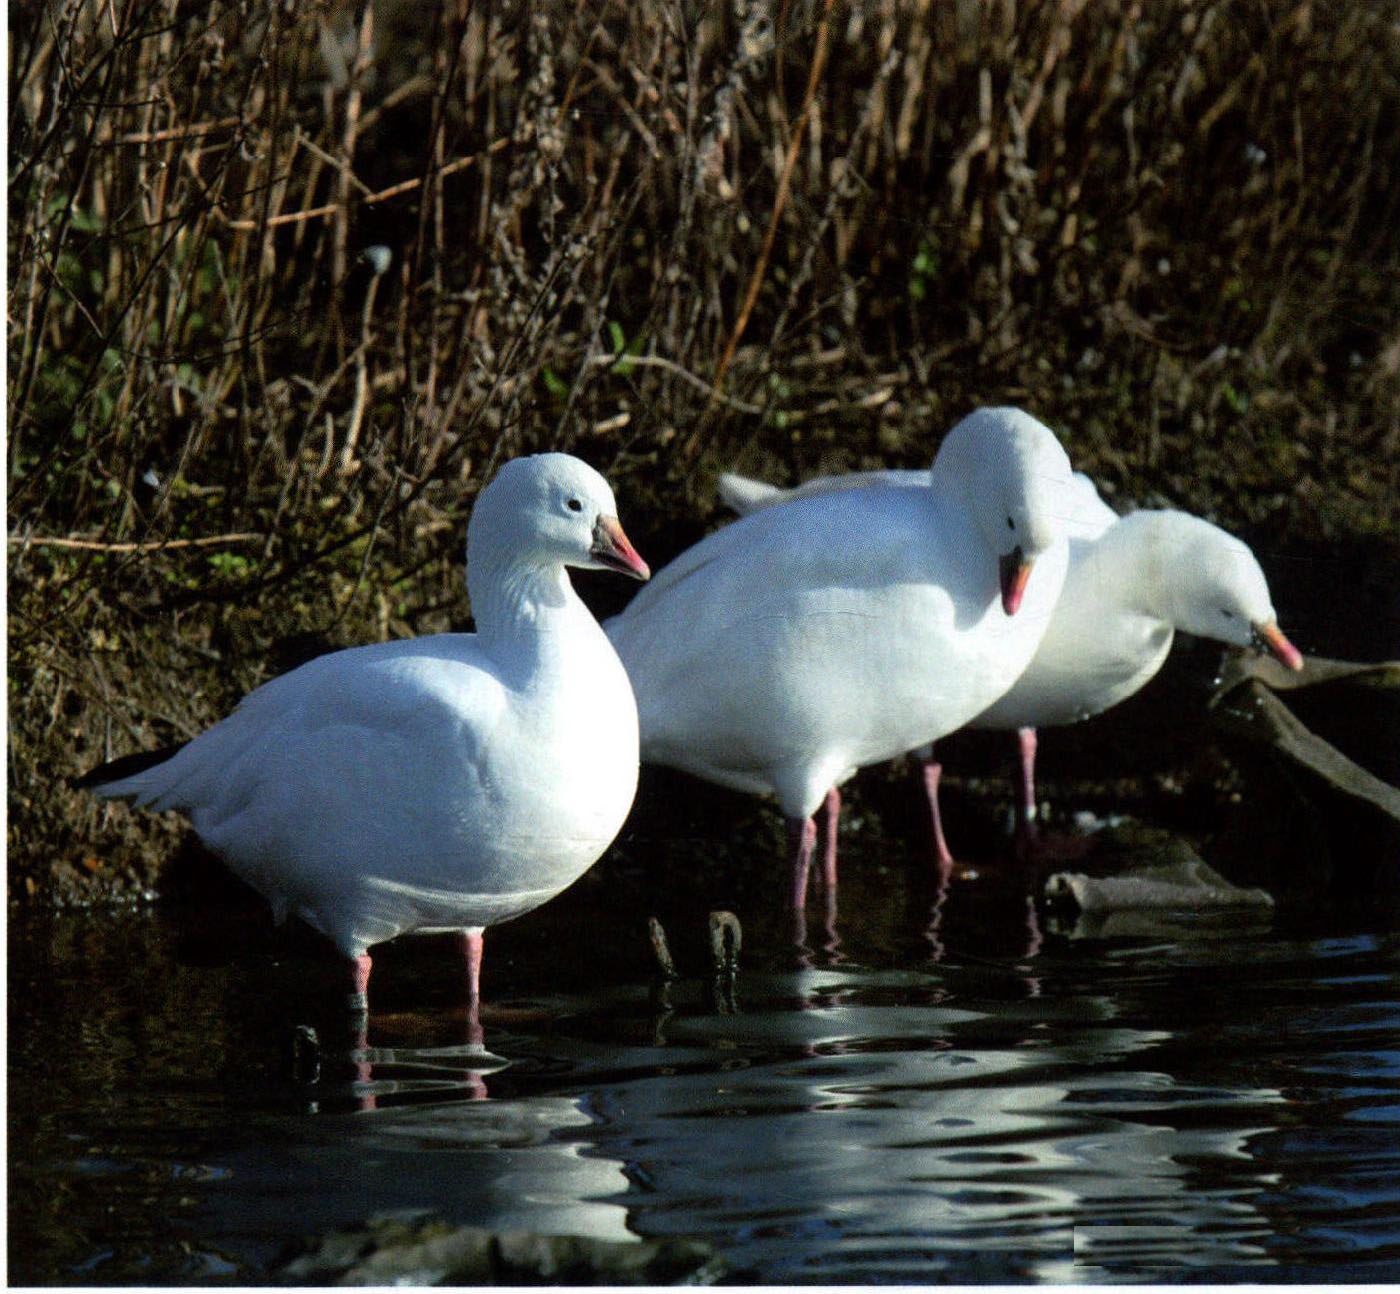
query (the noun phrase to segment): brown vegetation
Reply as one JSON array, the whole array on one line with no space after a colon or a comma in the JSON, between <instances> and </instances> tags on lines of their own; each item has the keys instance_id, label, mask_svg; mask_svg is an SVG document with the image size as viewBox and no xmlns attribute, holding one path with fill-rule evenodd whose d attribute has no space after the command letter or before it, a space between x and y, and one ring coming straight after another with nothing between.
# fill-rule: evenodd
<instances>
[{"instance_id":1,"label":"brown vegetation","mask_svg":"<svg viewBox=\"0 0 1400 1294\"><path fill-rule=\"evenodd\" d=\"M460 551L473 494L504 456L552 446L576 451L610 475L642 551L662 562L711 517L714 470L735 465L792 479L810 471L928 462L941 432L975 403L1019 402L1061 430L1073 458L1119 498L1168 499L1223 521L1306 535L1394 533L1400 471L1400 6L1368 0L1029 1L1025 3L634 0L267 5L139 0L47 0L10 14L9 370L10 848L13 893L147 885L156 852L113 847L119 817L62 788L63 778L109 755L190 735L307 648L302 630L337 642L437 630L465 620Z\"/></svg>"}]
</instances>

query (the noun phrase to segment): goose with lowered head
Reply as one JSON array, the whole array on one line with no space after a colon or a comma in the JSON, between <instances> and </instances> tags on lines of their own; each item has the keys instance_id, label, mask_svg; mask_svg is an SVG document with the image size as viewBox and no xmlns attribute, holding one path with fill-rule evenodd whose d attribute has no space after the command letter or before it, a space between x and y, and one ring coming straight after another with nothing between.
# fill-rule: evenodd
<instances>
[{"instance_id":1,"label":"goose with lowered head","mask_svg":"<svg viewBox=\"0 0 1400 1294\"><path fill-rule=\"evenodd\" d=\"M1018 408L986 408L967 416L946 435L918 489L878 480L761 509L710 535L662 569L622 613L604 624L629 673L638 702L644 759L670 765L728 787L776 796L793 836L791 904L802 910L815 844L814 811L827 799L829 821L840 806L836 788L859 767L889 759L960 727L1009 688L1035 651L1063 582L1068 555L1059 520L1072 469L1052 431ZM829 837L825 859L829 895L835 880L834 840Z\"/></svg>"},{"instance_id":2,"label":"goose with lowered head","mask_svg":"<svg viewBox=\"0 0 1400 1294\"><path fill-rule=\"evenodd\" d=\"M1303 658L1279 628L1264 573L1249 546L1214 524L1182 511L1149 509L1118 516L1099 496L1089 477L1077 473L1066 499L1065 529L1069 537L1069 569L1046 631L1028 666L1010 688L966 726L973 728L1017 731L1020 757L1018 821L1024 834L1034 838L1037 809L1034 775L1038 728L1073 724L1101 713L1140 691L1160 670L1178 630L1233 645L1268 651L1289 668L1301 669ZM727 473L718 484L722 499L740 515L802 497L897 485L918 487L922 472L871 472L816 478L790 490ZM941 768L929 747L920 751L939 861L950 863L937 793Z\"/></svg>"}]
</instances>

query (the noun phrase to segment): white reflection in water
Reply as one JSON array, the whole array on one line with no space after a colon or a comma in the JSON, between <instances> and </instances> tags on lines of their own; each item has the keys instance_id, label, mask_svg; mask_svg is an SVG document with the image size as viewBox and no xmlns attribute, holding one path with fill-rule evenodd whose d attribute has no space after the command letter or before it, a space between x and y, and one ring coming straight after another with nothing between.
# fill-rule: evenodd
<instances>
[{"instance_id":1,"label":"white reflection in water","mask_svg":"<svg viewBox=\"0 0 1400 1294\"><path fill-rule=\"evenodd\" d=\"M209 1202L222 1224L254 1237L288 1231L286 1200L297 1199L299 1212L292 1229L314 1234L356 1226L378 1213L428 1211L452 1223L500 1231L579 1236L615 1241L636 1239L618 1198L630 1185L621 1161L594 1155L583 1132L594 1124L578 1096L537 1096L522 1100L456 1101L382 1108L371 1113L286 1122L286 1150L270 1184L265 1147L252 1149L246 1166L236 1153L230 1160L233 1179L247 1184ZM394 1063L449 1062L453 1048L417 1057L396 1049Z\"/></svg>"},{"instance_id":2,"label":"white reflection in water","mask_svg":"<svg viewBox=\"0 0 1400 1294\"><path fill-rule=\"evenodd\" d=\"M717 1073L670 1075L609 1084L588 1105L606 1127L597 1140L601 1155L625 1158L638 1182L626 1198L641 1233L686 1232L724 1240L733 1265L778 1281L820 1269L830 1279L927 1274L941 1263L963 1271L991 1244L1028 1278L1066 1280L1090 1261L1249 1263L1265 1258L1255 1239L1272 1231L1248 1199L1266 1184L1252 1169L1248 1143L1285 1099L1276 1089L1191 1091L1162 1074L1124 1063L1169 1035L1117 1025L1108 998L1066 1000L1051 1019L1040 1002L997 1015L935 1005L873 1006L841 1002L841 984L869 992L871 978L810 970L765 984L768 998L807 999L812 1007L672 1020L668 1040L744 1049L767 1043L792 1054ZM1111 1228L1134 1227L1128 1247L1112 1239Z\"/></svg>"},{"instance_id":3,"label":"white reflection in water","mask_svg":"<svg viewBox=\"0 0 1400 1294\"><path fill-rule=\"evenodd\" d=\"M449 1156L470 1148L507 1150L492 1157L492 1171L474 1184L488 1206L489 1226L498 1231L582 1236L614 1241L638 1238L628 1227L626 1210L612 1200L629 1185L620 1161L583 1154L587 1142L570 1135L593 1124L579 1097L536 1096L531 1098L470 1105L411 1107L364 1121L370 1126L361 1140L362 1148L376 1153L408 1156L420 1172L437 1173L431 1155L441 1151Z\"/></svg>"}]
</instances>

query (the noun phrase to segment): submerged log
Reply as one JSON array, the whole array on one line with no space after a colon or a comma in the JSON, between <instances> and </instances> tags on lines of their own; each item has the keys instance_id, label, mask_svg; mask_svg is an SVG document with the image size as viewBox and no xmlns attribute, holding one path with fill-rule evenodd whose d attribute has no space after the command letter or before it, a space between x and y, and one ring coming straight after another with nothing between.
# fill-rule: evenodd
<instances>
[{"instance_id":1,"label":"submerged log","mask_svg":"<svg viewBox=\"0 0 1400 1294\"><path fill-rule=\"evenodd\" d=\"M1302 670L1292 670L1271 656L1255 653L1234 652L1228 657L1220 672L1211 701L1212 707L1242 684L1256 679L1275 691L1290 690L1320 684L1338 682L1387 689L1400 689L1400 661L1364 662L1346 662L1305 655Z\"/></svg>"},{"instance_id":2,"label":"submerged log","mask_svg":"<svg viewBox=\"0 0 1400 1294\"><path fill-rule=\"evenodd\" d=\"M1155 862L1134 866L1123 874L1095 877L1080 873L1058 872L1047 879L1044 892L1049 900L1072 900L1081 912L1092 914L1124 909L1175 909L1199 912L1204 909L1273 908L1273 898L1263 889L1238 887L1216 872L1181 842L1186 856L1166 863Z\"/></svg>"},{"instance_id":3,"label":"submerged log","mask_svg":"<svg viewBox=\"0 0 1400 1294\"><path fill-rule=\"evenodd\" d=\"M1214 719L1220 731L1266 747L1318 776L1335 789L1352 798L1373 805L1395 822L1400 822L1400 790L1378 778L1304 725L1272 691L1271 686L1294 687L1323 682L1345 681L1388 688L1400 686L1400 662L1363 665L1306 658L1304 670L1295 674L1278 667L1279 682L1275 685L1269 661L1228 664L1212 702Z\"/></svg>"}]
</instances>

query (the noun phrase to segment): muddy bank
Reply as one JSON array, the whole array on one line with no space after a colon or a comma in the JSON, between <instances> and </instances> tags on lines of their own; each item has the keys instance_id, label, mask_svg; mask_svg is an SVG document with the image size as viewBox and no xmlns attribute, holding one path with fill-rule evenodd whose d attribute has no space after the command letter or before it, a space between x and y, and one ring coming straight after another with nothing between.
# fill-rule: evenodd
<instances>
[{"instance_id":1,"label":"muddy bank","mask_svg":"<svg viewBox=\"0 0 1400 1294\"><path fill-rule=\"evenodd\" d=\"M173 888L181 894L222 885L222 868L203 853L183 819L101 804L67 779L113 754L181 739L235 705L244 688L352 637L349 627L324 637L295 632L295 618L307 605L275 606L223 606L215 631L192 643L169 636L168 622L154 619L118 643L95 647L68 678L68 713L50 713L38 725L30 695L11 708L23 724L11 742L37 741L48 763L12 768L9 830L11 908L145 902ZM1294 890L1302 883L1362 883L1384 854L1400 860L1400 844L1387 816L1235 723L1212 700L1230 653L1218 645L1182 636L1162 673L1137 697L1087 723L1040 733L1039 789L1051 826L1072 827L1075 813L1131 817L1210 844L1232 874L1249 883ZM1337 646L1363 659L1381 659L1387 643L1400 642L1400 612L1392 592L1400 583L1400 545L1368 544L1364 557L1331 544L1308 549L1295 542L1277 555L1276 604L1292 638L1309 652ZM774 862L784 851L780 821L772 805L710 787L682 774L649 770L623 840L601 867L625 866L630 842L686 837L697 869L712 874L718 887L753 860L729 858L727 841L736 827L771 839ZM1385 784L1400 785L1400 696L1393 687L1369 687L1344 680L1278 694L1300 723ZM1011 734L963 732L940 744L954 845L984 853L1002 849L1008 828L1015 749ZM848 790L847 831L883 833L916 849L928 830L912 764L864 770ZM625 593L585 576L585 594L602 615L616 609ZM1291 873L1298 838L1312 839L1317 864L1303 878ZM11 673L11 689L54 687L53 677L20 669Z\"/></svg>"}]
</instances>

